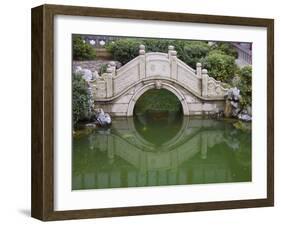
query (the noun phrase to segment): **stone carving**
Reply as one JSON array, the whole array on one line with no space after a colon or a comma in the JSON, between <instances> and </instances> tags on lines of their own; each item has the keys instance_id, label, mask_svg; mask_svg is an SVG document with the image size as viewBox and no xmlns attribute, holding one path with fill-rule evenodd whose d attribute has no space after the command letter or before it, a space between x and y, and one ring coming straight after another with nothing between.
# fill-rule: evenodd
<instances>
[{"instance_id":1,"label":"stone carving","mask_svg":"<svg viewBox=\"0 0 281 226\"><path fill-rule=\"evenodd\" d=\"M155 88L157 89L161 89L162 85L161 81L157 80L155 82Z\"/></svg>"},{"instance_id":2,"label":"stone carving","mask_svg":"<svg viewBox=\"0 0 281 226\"><path fill-rule=\"evenodd\" d=\"M236 117L244 121L251 121L252 119L250 107L248 107L245 109L241 109L240 104L240 102L239 104L241 98L240 94L240 90L236 87L229 89L226 95L226 102L225 107L224 114L226 117L230 117L231 116Z\"/></svg>"},{"instance_id":3,"label":"stone carving","mask_svg":"<svg viewBox=\"0 0 281 226\"><path fill-rule=\"evenodd\" d=\"M144 55L145 53L145 46L144 45L140 45L139 48L139 55Z\"/></svg>"},{"instance_id":4,"label":"stone carving","mask_svg":"<svg viewBox=\"0 0 281 226\"><path fill-rule=\"evenodd\" d=\"M228 90L228 89L223 87L220 81L218 81L211 77L208 77L207 90L207 96L210 97L214 97L218 96L220 97L225 95Z\"/></svg>"},{"instance_id":5,"label":"stone carving","mask_svg":"<svg viewBox=\"0 0 281 226\"><path fill-rule=\"evenodd\" d=\"M150 69L152 72L155 71L155 65L153 64L151 64Z\"/></svg>"}]
</instances>

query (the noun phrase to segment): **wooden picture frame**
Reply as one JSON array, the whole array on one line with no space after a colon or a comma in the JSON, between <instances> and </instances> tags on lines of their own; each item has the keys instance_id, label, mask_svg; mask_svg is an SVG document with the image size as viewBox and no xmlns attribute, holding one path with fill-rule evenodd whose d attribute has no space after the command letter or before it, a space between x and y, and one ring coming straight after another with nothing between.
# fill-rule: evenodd
<instances>
[{"instance_id":1,"label":"wooden picture frame","mask_svg":"<svg viewBox=\"0 0 281 226\"><path fill-rule=\"evenodd\" d=\"M274 19L269 19L238 17L205 15L177 13L142 11L118 9L84 7L53 5L42 5L32 9L32 123L32 188L31 213L32 217L45 221L56 220L91 218L135 215L168 213L213 210L242 208L274 206ZM62 15L135 19L147 20L166 21L198 23L225 25L233 25L263 27L267 29L267 161L267 198L230 201L203 202L197 203L183 203L164 205L143 206L114 208L89 209L62 211L54 211L54 141L53 137L54 127L54 38L54 15Z\"/></svg>"}]
</instances>

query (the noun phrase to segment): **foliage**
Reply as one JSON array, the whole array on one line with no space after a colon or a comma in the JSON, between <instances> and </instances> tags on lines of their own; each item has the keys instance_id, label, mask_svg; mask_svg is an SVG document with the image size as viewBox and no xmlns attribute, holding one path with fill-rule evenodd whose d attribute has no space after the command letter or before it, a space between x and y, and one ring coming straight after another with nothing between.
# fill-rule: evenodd
<instances>
[{"instance_id":1,"label":"foliage","mask_svg":"<svg viewBox=\"0 0 281 226\"><path fill-rule=\"evenodd\" d=\"M230 44L232 43L222 42L218 42L214 44L211 48L211 50L218 50L223 52L224 54L235 57L236 58L238 57L238 53L235 48Z\"/></svg>"},{"instance_id":2,"label":"foliage","mask_svg":"<svg viewBox=\"0 0 281 226\"><path fill-rule=\"evenodd\" d=\"M209 54L202 61L203 67L207 69L209 75L222 82L229 83L235 74L237 67L235 62L235 58L232 56L227 55L223 52L219 50L213 50L209 52Z\"/></svg>"},{"instance_id":3,"label":"foliage","mask_svg":"<svg viewBox=\"0 0 281 226\"><path fill-rule=\"evenodd\" d=\"M146 52L162 52L166 53L168 50L168 46L171 45L175 45L175 41L174 40L162 39L144 39L143 41L142 39L142 44L144 44L146 48Z\"/></svg>"},{"instance_id":4,"label":"foliage","mask_svg":"<svg viewBox=\"0 0 281 226\"><path fill-rule=\"evenodd\" d=\"M233 124L233 125L235 128L244 132L251 132L251 123L247 122L238 121L234 123Z\"/></svg>"},{"instance_id":5,"label":"foliage","mask_svg":"<svg viewBox=\"0 0 281 226\"><path fill-rule=\"evenodd\" d=\"M120 61L123 64L125 64L137 56L138 56L139 46L141 44L145 45L146 49L146 52L168 52L168 46L173 45L178 53L178 58L180 59L190 66L194 68L196 67L196 63L201 59L205 57L210 49L207 43L202 41L187 41L179 40L157 39L121 39L117 40L113 43L108 44L106 47L112 55L114 60Z\"/></svg>"},{"instance_id":6,"label":"foliage","mask_svg":"<svg viewBox=\"0 0 281 226\"><path fill-rule=\"evenodd\" d=\"M72 118L74 127L76 127L78 122L81 120L85 119L87 117L89 113L90 103L89 104L90 96L88 90L87 84L80 74L73 74L72 77Z\"/></svg>"},{"instance_id":7,"label":"foliage","mask_svg":"<svg viewBox=\"0 0 281 226\"><path fill-rule=\"evenodd\" d=\"M175 48L178 52L178 58L180 59L188 65L192 67L192 68L196 68L196 63L202 61L202 59L206 57L210 50L210 46L206 43L208 42L198 41L183 41L185 42L178 44L180 45L175 45Z\"/></svg>"},{"instance_id":8,"label":"foliage","mask_svg":"<svg viewBox=\"0 0 281 226\"><path fill-rule=\"evenodd\" d=\"M246 66L240 69L239 69L237 73L239 77L239 84L238 82L237 87L240 91L241 97L240 104L243 106L241 107L251 106L252 94L252 67L250 66Z\"/></svg>"},{"instance_id":9,"label":"foliage","mask_svg":"<svg viewBox=\"0 0 281 226\"><path fill-rule=\"evenodd\" d=\"M119 39L121 40L117 40L113 43L109 43L106 47L107 50L111 53L114 60L117 60L123 64L125 64L137 56L138 56L139 46L141 43L141 42L135 39Z\"/></svg>"},{"instance_id":10,"label":"foliage","mask_svg":"<svg viewBox=\"0 0 281 226\"><path fill-rule=\"evenodd\" d=\"M153 111L172 111L177 112L182 110L182 107L180 102L176 96L169 91L164 89L154 89L148 91L141 96L138 100L135 107L135 112L140 113L140 112Z\"/></svg>"},{"instance_id":11,"label":"foliage","mask_svg":"<svg viewBox=\"0 0 281 226\"><path fill-rule=\"evenodd\" d=\"M73 41L73 59L76 60L92 60L96 58L96 53L94 48L88 43L84 41L82 37L77 35L78 36L74 36Z\"/></svg>"},{"instance_id":12,"label":"foliage","mask_svg":"<svg viewBox=\"0 0 281 226\"><path fill-rule=\"evenodd\" d=\"M106 72L107 68L108 65L106 64L102 64L99 71L99 75L101 75Z\"/></svg>"}]
</instances>

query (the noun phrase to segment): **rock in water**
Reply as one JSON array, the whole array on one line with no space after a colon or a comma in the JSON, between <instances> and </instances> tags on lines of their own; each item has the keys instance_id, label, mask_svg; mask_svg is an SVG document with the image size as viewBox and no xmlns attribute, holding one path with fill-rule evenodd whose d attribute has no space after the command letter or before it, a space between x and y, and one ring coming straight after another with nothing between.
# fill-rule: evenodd
<instances>
[{"instance_id":1,"label":"rock in water","mask_svg":"<svg viewBox=\"0 0 281 226\"><path fill-rule=\"evenodd\" d=\"M246 114L239 114L238 117L240 120L247 121L251 121L252 120L251 116L250 116Z\"/></svg>"},{"instance_id":2,"label":"rock in water","mask_svg":"<svg viewBox=\"0 0 281 226\"><path fill-rule=\"evenodd\" d=\"M108 113L104 113L104 112L101 108L100 110L97 114L96 118L97 124L103 127L107 126L111 124L111 118L109 114Z\"/></svg>"},{"instance_id":3,"label":"rock in water","mask_svg":"<svg viewBox=\"0 0 281 226\"><path fill-rule=\"evenodd\" d=\"M246 111L248 110L242 110L238 115L238 117L240 120L247 121L247 122L252 120L252 119L251 115Z\"/></svg>"},{"instance_id":4,"label":"rock in water","mask_svg":"<svg viewBox=\"0 0 281 226\"><path fill-rule=\"evenodd\" d=\"M247 109L245 109L241 110L240 101L241 97L240 94L240 90L235 87L229 89L225 97L226 97L226 102L224 111L224 115L227 117L232 116L232 117L236 117L241 120L246 121L250 121L252 120L251 113L252 110L250 106L247 106Z\"/></svg>"}]
</instances>

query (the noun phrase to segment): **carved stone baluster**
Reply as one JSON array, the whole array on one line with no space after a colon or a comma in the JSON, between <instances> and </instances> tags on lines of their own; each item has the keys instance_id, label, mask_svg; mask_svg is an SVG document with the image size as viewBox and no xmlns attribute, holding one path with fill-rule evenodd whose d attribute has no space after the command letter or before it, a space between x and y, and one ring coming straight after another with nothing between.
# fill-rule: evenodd
<instances>
[{"instance_id":1,"label":"carved stone baluster","mask_svg":"<svg viewBox=\"0 0 281 226\"><path fill-rule=\"evenodd\" d=\"M197 63L196 66L196 72L197 76L201 78L202 76L202 64L201 63Z\"/></svg>"},{"instance_id":2,"label":"carved stone baluster","mask_svg":"<svg viewBox=\"0 0 281 226\"><path fill-rule=\"evenodd\" d=\"M116 69L116 65L114 61L110 62L108 66L104 77L106 82L106 97L108 98L113 96L113 77L115 74Z\"/></svg>"},{"instance_id":3,"label":"carved stone baluster","mask_svg":"<svg viewBox=\"0 0 281 226\"><path fill-rule=\"evenodd\" d=\"M207 97L208 95L208 73L207 69L203 69L202 72L202 95L203 97Z\"/></svg>"},{"instance_id":4,"label":"carved stone baluster","mask_svg":"<svg viewBox=\"0 0 281 226\"><path fill-rule=\"evenodd\" d=\"M145 78L145 66L146 68L145 61L145 47L144 45L140 45L139 48L140 61L139 62L139 78L141 79Z\"/></svg>"},{"instance_id":5,"label":"carved stone baluster","mask_svg":"<svg viewBox=\"0 0 281 226\"><path fill-rule=\"evenodd\" d=\"M173 79L177 79L177 51L174 50L174 46L169 46L168 49L168 56L170 60L171 68L171 78Z\"/></svg>"}]
</instances>

